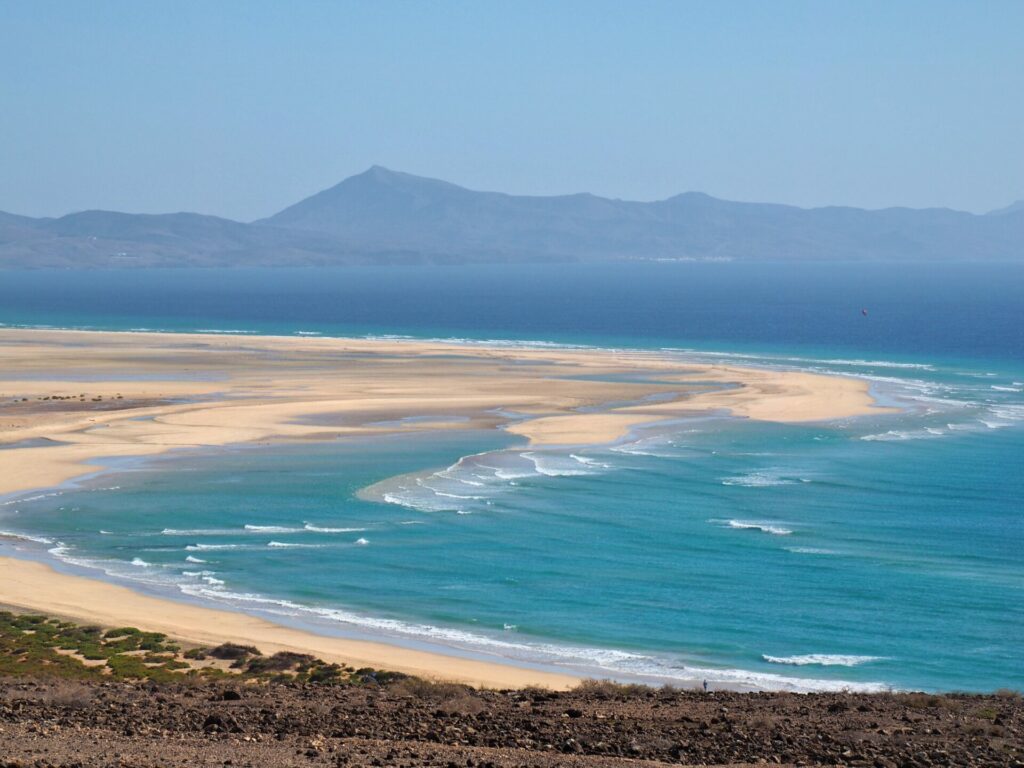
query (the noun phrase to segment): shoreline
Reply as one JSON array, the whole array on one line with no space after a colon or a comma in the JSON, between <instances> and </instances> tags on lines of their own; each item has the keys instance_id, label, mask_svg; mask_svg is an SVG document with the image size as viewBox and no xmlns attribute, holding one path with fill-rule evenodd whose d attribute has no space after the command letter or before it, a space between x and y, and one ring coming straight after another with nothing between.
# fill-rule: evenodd
<instances>
[{"instance_id":1,"label":"shoreline","mask_svg":"<svg viewBox=\"0 0 1024 768\"><path fill-rule=\"evenodd\" d=\"M326 661L357 667L372 667L433 679L464 683L475 687L508 689L536 686L565 691L581 682L579 677L506 664L438 654L385 643L326 636L288 627L246 613L215 609L186 602L153 597L111 582L63 573L42 562L0 555L1 604L63 618L110 627L139 625L146 631L162 632L170 637L198 645L215 646L225 642L254 645L267 654L285 651L311 654Z\"/></svg>"},{"instance_id":2,"label":"shoreline","mask_svg":"<svg viewBox=\"0 0 1024 768\"><path fill-rule=\"evenodd\" d=\"M206 448L236 444L282 444L342 436L393 433L403 428L374 426L377 422L436 416L436 421L417 422L432 429L502 428L538 447L571 444L603 444L620 439L639 426L716 410L751 419L786 422L816 421L892 411L875 406L869 382L849 377L687 362L658 352L559 347L500 346L429 341L217 334L33 330L0 328L0 360L14 363L0 369L0 395L20 386L21 397L3 415L18 412L13 428L0 423L0 494L10 498L106 471L103 461L130 456L142 459L184 447ZM358 662L426 677L504 688L536 684L565 689L580 678L499 662L488 662L359 640L345 640L278 625L258 617L148 596L106 581L64 574L31 560L0 558L0 602L84 620L125 624L138 623L184 640L213 639L206 626L226 628L219 641L248 639L271 649L301 650L331 660ZM636 401L696 382L719 386L706 392L640 404ZM656 373L659 383L613 380L636 372ZM488 414L499 408L525 416L512 422ZM337 424L316 422L325 414L337 416ZM571 379L582 374L599 377L595 380ZM343 372L338 382L323 379ZM56 442L39 447L37 438Z\"/></svg>"}]
</instances>

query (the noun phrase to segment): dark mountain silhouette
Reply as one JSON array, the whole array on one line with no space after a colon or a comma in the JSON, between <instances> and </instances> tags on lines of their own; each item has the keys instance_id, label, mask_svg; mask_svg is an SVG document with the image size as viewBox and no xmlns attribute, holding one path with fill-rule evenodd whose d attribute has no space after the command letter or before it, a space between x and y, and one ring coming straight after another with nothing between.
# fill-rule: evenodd
<instances>
[{"instance_id":1,"label":"dark mountain silhouette","mask_svg":"<svg viewBox=\"0 0 1024 768\"><path fill-rule=\"evenodd\" d=\"M862 209L842 207L807 209L775 204L731 202L692 192L649 203L600 198L589 194L537 197L473 191L442 181L419 177L375 166L268 218L250 224L191 213L148 215L90 211L40 220L0 212L0 267L307 265L369 263L459 263L493 261L588 261L634 259L713 259L797 261L860 260L1024 260L1024 206L1021 202L983 216L946 209Z\"/></svg>"}]
</instances>

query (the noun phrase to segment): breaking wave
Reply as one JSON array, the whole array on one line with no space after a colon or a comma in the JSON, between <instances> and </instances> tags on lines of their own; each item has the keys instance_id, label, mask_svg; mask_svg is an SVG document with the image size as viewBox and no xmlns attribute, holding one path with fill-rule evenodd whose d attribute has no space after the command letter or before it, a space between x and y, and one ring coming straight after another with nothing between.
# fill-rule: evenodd
<instances>
[{"instance_id":1,"label":"breaking wave","mask_svg":"<svg viewBox=\"0 0 1024 768\"><path fill-rule=\"evenodd\" d=\"M548 477L571 476L582 476L595 474L594 470L587 468L592 466L582 459L576 457L571 454L567 457L563 457L553 454L540 454L536 452L524 452L519 455L532 462L537 473Z\"/></svg>"},{"instance_id":2,"label":"breaking wave","mask_svg":"<svg viewBox=\"0 0 1024 768\"><path fill-rule=\"evenodd\" d=\"M268 542L266 546L272 548L285 548L294 549L301 548L305 549L316 548L322 548L326 545L318 544L297 543L287 542L281 542L272 540Z\"/></svg>"},{"instance_id":3,"label":"breaking wave","mask_svg":"<svg viewBox=\"0 0 1024 768\"><path fill-rule=\"evenodd\" d=\"M243 527L245 531L256 533L281 533L285 534L292 533L300 533L307 529L294 527L271 525L257 525L245 524Z\"/></svg>"},{"instance_id":4,"label":"breaking wave","mask_svg":"<svg viewBox=\"0 0 1024 768\"><path fill-rule=\"evenodd\" d=\"M0 531L0 538L5 538L31 542L46 545L54 545L54 540L42 536L6 531Z\"/></svg>"},{"instance_id":5,"label":"breaking wave","mask_svg":"<svg viewBox=\"0 0 1024 768\"><path fill-rule=\"evenodd\" d=\"M716 520L711 520L710 522L732 529L743 530L750 530L759 531L767 534L780 536L791 535L793 531L778 524L773 522L751 521L731 519L726 521Z\"/></svg>"},{"instance_id":6,"label":"breaking wave","mask_svg":"<svg viewBox=\"0 0 1024 768\"><path fill-rule=\"evenodd\" d=\"M467 514L492 506L497 498L515 488L524 480L598 475L613 469L613 464L577 453L538 450L532 451L496 450L462 457L452 465L433 473L396 476L359 491L359 497L402 506L420 512L452 512Z\"/></svg>"},{"instance_id":7,"label":"breaking wave","mask_svg":"<svg viewBox=\"0 0 1024 768\"><path fill-rule=\"evenodd\" d=\"M779 657L765 654L761 657L767 662L778 664L800 666L814 665L825 666L838 666L851 667L883 660L887 657L863 655L819 654L810 654Z\"/></svg>"}]
</instances>

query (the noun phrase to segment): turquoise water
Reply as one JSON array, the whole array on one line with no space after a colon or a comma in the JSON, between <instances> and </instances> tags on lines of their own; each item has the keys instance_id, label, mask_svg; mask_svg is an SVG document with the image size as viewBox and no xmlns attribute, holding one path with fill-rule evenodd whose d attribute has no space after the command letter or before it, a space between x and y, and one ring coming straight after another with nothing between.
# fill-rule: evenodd
<instances>
[{"instance_id":1,"label":"turquoise water","mask_svg":"<svg viewBox=\"0 0 1024 768\"><path fill-rule=\"evenodd\" d=\"M618 444L588 449L529 450L504 433L444 432L271 448L237 448L128 461L77 485L0 502L0 528L36 539L16 545L157 592L266 614L321 631L404 643L624 679L691 684L695 681L799 690L841 687L987 690L1024 687L1024 368L1020 353L1019 304L999 290L986 312L963 315L955 332L936 319L963 297L953 279L928 296L902 294L923 320L877 339L819 298L766 311L778 340L764 342L757 318L726 303L728 281L716 274L697 303L678 312L704 316L705 338L645 334L647 318L619 310L617 327L650 346L687 347L684 357L852 374L871 380L876 395L902 412L814 425L772 425L720 417L695 418L639 431ZM584 322L575 336L551 310L548 335L529 327L519 337L612 345L624 341ZM96 324L84 288L76 317L62 316L62 325ZM33 319L0 305L0 321L27 324ZM838 306L843 292L832 283L821 290ZM280 331L289 324L287 302L276 308ZM889 305L876 296L867 322ZM120 328L146 319L132 313Z\"/></svg>"}]
</instances>

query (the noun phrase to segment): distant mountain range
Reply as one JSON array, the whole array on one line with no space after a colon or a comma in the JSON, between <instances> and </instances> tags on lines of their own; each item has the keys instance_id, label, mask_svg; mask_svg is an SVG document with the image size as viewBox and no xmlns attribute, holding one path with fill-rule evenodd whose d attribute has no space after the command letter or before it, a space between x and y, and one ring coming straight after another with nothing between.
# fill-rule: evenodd
<instances>
[{"instance_id":1,"label":"distant mountain range","mask_svg":"<svg viewBox=\"0 0 1024 768\"><path fill-rule=\"evenodd\" d=\"M776 204L730 202L691 192L649 203L607 199L588 194L536 197L473 191L442 181L419 177L375 166L268 218L250 223L191 213L149 215L87 210L58 218L31 218L0 212L0 267L97 267L299 265L640 260L744 260L807 261L852 260L1024 260L1024 200L984 216L943 209L892 208L873 211L842 206L808 209Z\"/></svg>"}]
</instances>

